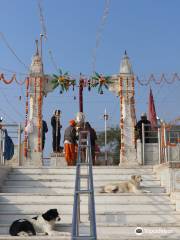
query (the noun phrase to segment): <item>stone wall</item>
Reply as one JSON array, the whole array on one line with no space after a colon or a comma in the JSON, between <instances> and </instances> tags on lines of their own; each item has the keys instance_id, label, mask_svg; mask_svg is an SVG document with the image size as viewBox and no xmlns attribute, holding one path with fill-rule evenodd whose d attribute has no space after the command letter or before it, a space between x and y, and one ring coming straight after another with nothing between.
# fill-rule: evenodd
<instances>
[{"instance_id":1,"label":"stone wall","mask_svg":"<svg viewBox=\"0 0 180 240\"><path fill-rule=\"evenodd\" d=\"M159 144L157 143L145 143L144 150L144 165L155 165L159 164ZM179 144L175 147L168 147L168 148L164 150L167 151L167 161L172 162L179 162L180 164L180 144ZM139 164L143 164L143 153L142 144L138 139L137 144L137 156L138 162ZM166 162L166 159L165 160Z\"/></svg>"},{"instance_id":2,"label":"stone wall","mask_svg":"<svg viewBox=\"0 0 180 240\"><path fill-rule=\"evenodd\" d=\"M162 186L166 188L167 193L169 193L172 202L175 203L177 212L178 211L180 211L180 168L179 163L175 163L171 164L167 163L166 164L162 164L154 166L154 171L156 174L161 183Z\"/></svg>"}]
</instances>

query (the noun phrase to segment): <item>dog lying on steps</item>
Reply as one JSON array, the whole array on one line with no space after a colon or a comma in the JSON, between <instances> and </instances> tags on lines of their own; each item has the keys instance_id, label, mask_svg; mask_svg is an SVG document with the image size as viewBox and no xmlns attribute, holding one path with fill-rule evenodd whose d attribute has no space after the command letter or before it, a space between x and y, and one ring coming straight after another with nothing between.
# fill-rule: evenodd
<instances>
[{"instance_id":1,"label":"dog lying on steps","mask_svg":"<svg viewBox=\"0 0 180 240\"><path fill-rule=\"evenodd\" d=\"M151 192L146 190L140 189L140 183L143 181L141 175L132 175L130 180L128 181L121 181L118 183L106 184L108 185L103 186L100 192L101 193L117 193L115 192L124 193L134 193L138 194L139 193L149 193Z\"/></svg>"},{"instance_id":2,"label":"dog lying on steps","mask_svg":"<svg viewBox=\"0 0 180 240\"><path fill-rule=\"evenodd\" d=\"M28 236L37 235L37 233L44 233L45 235L54 236L71 236L71 234L67 232L61 232L53 230L56 221L60 221L61 219L57 210L58 209L51 209L41 215L39 215L30 219L20 219L13 222L10 227L9 231L10 235L15 236Z\"/></svg>"}]
</instances>

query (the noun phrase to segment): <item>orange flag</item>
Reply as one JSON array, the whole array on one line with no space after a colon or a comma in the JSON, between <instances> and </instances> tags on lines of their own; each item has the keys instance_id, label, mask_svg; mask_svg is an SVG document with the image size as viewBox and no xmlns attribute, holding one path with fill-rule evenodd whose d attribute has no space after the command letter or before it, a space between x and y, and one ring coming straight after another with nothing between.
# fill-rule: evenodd
<instances>
[{"instance_id":1,"label":"orange flag","mask_svg":"<svg viewBox=\"0 0 180 240\"><path fill-rule=\"evenodd\" d=\"M151 123L152 127L156 127L157 125L157 120L155 107L154 100L151 88L150 89L149 100L148 115L149 120Z\"/></svg>"}]
</instances>

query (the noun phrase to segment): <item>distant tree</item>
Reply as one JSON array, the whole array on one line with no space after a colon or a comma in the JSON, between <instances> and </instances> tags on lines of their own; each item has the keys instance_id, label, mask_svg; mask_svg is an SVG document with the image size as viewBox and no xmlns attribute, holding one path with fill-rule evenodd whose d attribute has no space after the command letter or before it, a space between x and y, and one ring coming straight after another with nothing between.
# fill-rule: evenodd
<instances>
[{"instance_id":1,"label":"distant tree","mask_svg":"<svg viewBox=\"0 0 180 240\"><path fill-rule=\"evenodd\" d=\"M115 126L117 127L110 127L107 131L107 138L108 154L113 157L113 162L114 164L118 164L119 163L120 151L120 130L119 126ZM97 132L97 143L99 146L102 152L105 151L105 131L100 131L102 132Z\"/></svg>"}]
</instances>

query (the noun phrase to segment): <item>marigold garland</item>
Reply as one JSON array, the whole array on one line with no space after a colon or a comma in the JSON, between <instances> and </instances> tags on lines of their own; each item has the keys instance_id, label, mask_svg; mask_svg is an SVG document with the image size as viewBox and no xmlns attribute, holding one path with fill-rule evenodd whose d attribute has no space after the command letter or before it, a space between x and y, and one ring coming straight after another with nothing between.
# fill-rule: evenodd
<instances>
[{"instance_id":1,"label":"marigold garland","mask_svg":"<svg viewBox=\"0 0 180 240\"><path fill-rule=\"evenodd\" d=\"M120 84L120 109L121 113L120 122L120 127L122 131L121 132L121 155L123 156L125 155L124 144L124 129L123 131L124 127L124 118L122 110L123 110L123 94L122 90L123 84L123 80L121 76L119 80Z\"/></svg>"},{"instance_id":2,"label":"marigold garland","mask_svg":"<svg viewBox=\"0 0 180 240\"><path fill-rule=\"evenodd\" d=\"M1 80L6 84L11 84L14 80L17 84L22 85L26 82L26 77L25 80L21 82L17 81L16 74L13 74L12 78L10 80L6 80L3 73L1 73L0 76L0 80Z\"/></svg>"},{"instance_id":3,"label":"marigold garland","mask_svg":"<svg viewBox=\"0 0 180 240\"><path fill-rule=\"evenodd\" d=\"M29 86L29 78L26 78L26 101L25 116L25 123L24 138L24 155L27 159L27 155L28 139L28 134L26 129L28 121L27 122L28 116L28 102L29 92L28 94Z\"/></svg>"},{"instance_id":4,"label":"marigold garland","mask_svg":"<svg viewBox=\"0 0 180 240\"><path fill-rule=\"evenodd\" d=\"M37 80L35 76L34 81L34 99L36 105L36 96L37 84Z\"/></svg>"},{"instance_id":5,"label":"marigold garland","mask_svg":"<svg viewBox=\"0 0 180 240\"><path fill-rule=\"evenodd\" d=\"M59 71L60 75L59 76L55 74L53 74L53 78L54 77L52 81L53 87L53 89L57 88L59 85L60 89L60 94L64 93L63 92L68 90L71 85L73 87L73 91L76 84L76 80L71 78L69 74L67 73L69 72L65 72L64 75L61 69Z\"/></svg>"},{"instance_id":6,"label":"marigold garland","mask_svg":"<svg viewBox=\"0 0 180 240\"><path fill-rule=\"evenodd\" d=\"M98 92L99 94L103 94L104 93L103 90L103 86L106 89L110 88L107 86L112 83L111 78L110 76L103 76L103 75L96 72L95 72L93 76L92 75L91 87L98 87Z\"/></svg>"},{"instance_id":7,"label":"marigold garland","mask_svg":"<svg viewBox=\"0 0 180 240\"><path fill-rule=\"evenodd\" d=\"M38 104L38 120L37 124L38 132L38 152L41 152L42 150L42 142L41 138L42 130L42 78L40 78L42 77L38 78L39 82L39 89Z\"/></svg>"}]
</instances>

